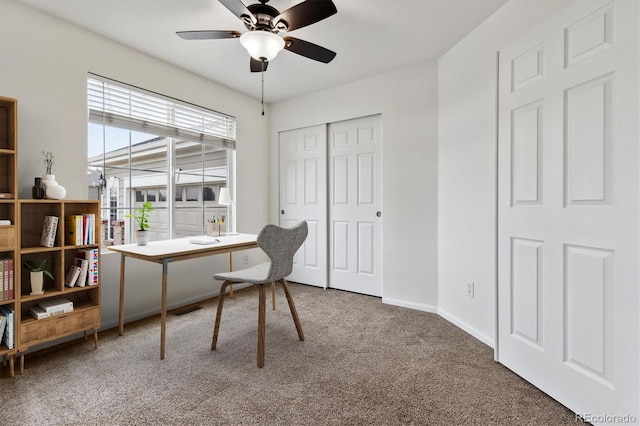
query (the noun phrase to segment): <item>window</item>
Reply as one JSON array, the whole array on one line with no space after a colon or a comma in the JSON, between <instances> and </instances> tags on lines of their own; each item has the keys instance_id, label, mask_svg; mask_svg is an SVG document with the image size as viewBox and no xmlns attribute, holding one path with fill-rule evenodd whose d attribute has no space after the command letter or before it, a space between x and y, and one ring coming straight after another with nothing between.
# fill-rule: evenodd
<instances>
[{"instance_id":1,"label":"window","mask_svg":"<svg viewBox=\"0 0 640 426\"><path fill-rule=\"evenodd\" d=\"M236 214L232 208L215 203L221 187L228 187L233 195L234 184L233 165L235 161L235 118L230 116L90 74L87 85L89 115L88 128L88 169L90 194L102 201L102 240L106 245L131 243L135 223L126 216L147 200L155 207L149 221L152 240L204 234L206 230L206 219L216 214L228 215L231 222Z\"/></svg>"},{"instance_id":2,"label":"window","mask_svg":"<svg viewBox=\"0 0 640 426\"><path fill-rule=\"evenodd\" d=\"M193 201L198 201L199 188L196 186L190 186L186 188L187 199L186 197L186 202Z\"/></svg>"},{"instance_id":3,"label":"window","mask_svg":"<svg viewBox=\"0 0 640 426\"><path fill-rule=\"evenodd\" d=\"M209 186L205 186L203 189L203 200L206 201L215 201L215 195L214 188Z\"/></svg>"}]
</instances>

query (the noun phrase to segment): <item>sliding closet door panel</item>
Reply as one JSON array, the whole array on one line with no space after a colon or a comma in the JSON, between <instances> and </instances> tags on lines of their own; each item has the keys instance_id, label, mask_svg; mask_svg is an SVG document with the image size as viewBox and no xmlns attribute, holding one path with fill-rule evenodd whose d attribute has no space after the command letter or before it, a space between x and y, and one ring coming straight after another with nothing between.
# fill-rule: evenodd
<instances>
[{"instance_id":1,"label":"sliding closet door panel","mask_svg":"<svg viewBox=\"0 0 640 426\"><path fill-rule=\"evenodd\" d=\"M280 187L280 226L290 227L299 221L306 220L308 225L309 233L305 242L294 257L293 273L287 278L291 281L323 287L327 287L327 147L327 137L325 125L311 127L283 132L279 133Z\"/></svg>"},{"instance_id":2,"label":"sliding closet door panel","mask_svg":"<svg viewBox=\"0 0 640 426\"><path fill-rule=\"evenodd\" d=\"M329 124L329 128L330 248L330 287L377 296L382 296L382 180L381 117L376 115Z\"/></svg>"}]
</instances>

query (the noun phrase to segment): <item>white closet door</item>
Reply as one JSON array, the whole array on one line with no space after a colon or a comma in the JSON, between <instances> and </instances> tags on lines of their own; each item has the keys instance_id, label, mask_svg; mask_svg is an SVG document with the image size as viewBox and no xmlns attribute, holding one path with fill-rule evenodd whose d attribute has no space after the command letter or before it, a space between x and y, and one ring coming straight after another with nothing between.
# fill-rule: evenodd
<instances>
[{"instance_id":1,"label":"white closet door","mask_svg":"<svg viewBox=\"0 0 640 426\"><path fill-rule=\"evenodd\" d=\"M323 287L327 286L327 146L326 124L283 132L279 133L279 144L280 226L290 227L302 219L307 221L309 232L305 242L295 255L293 272L287 279L291 281Z\"/></svg>"},{"instance_id":2,"label":"white closet door","mask_svg":"<svg viewBox=\"0 0 640 426\"><path fill-rule=\"evenodd\" d=\"M499 311L498 360L578 414L589 415L588 421L610 423L612 416L639 416L639 268L638 79L639 1L576 1L500 52L499 87L499 218L498 247Z\"/></svg>"},{"instance_id":3,"label":"white closet door","mask_svg":"<svg viewBox=\"0 0 640 426\"><path fill-rule=\"evenodd\" d=\"M381 117L377 115L329 124L329 137L330 163L329 167L330 243L330 287L376 296L382 296L382 154Z\"/></svg>"}]
</instances>

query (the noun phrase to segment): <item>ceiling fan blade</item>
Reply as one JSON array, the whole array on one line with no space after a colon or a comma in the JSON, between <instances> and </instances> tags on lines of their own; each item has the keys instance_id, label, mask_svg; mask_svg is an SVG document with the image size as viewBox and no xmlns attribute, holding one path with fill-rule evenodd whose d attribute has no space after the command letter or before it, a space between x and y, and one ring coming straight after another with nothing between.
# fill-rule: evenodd
<instances>
[{"instance_id":1,"label":"ceiling fan blade","mask_svg":"<svg viewBox=\"0 0 640 426\"><path fill-rule=\"evenodd\" d=\"M241 33L236 31L216 30L202 30L198 31L179 31L175 33L182 38L188 40L196 40L219 39L236 38L240 37Z\"/></svg>"},{"instance_id":2,"label":"ceiling fan blade","mask_svg":"<svg viewBox=\"0 0 640 426\"><path fill-rule=\"evenodd\" d=\"M255 25L257 23L257 19L249 9L239 0L219 0L224 6L236 16L240 19L244 21L246 18L250 20L251 24Z\"/></svg>"},{"instance_id":3,"label":"ceiling fan blade","mask_svg":"<svg viewBox=\"0 0 640 426\"><path fill-rule=\"evenodd\" d=\"M291 31L318 22L331 16L338 12L332 0L307 0L292 7L281 13L272 20L274 25L277 29L282 20L286 25L286 31Z\"/></svg>"},{"instance_id":4,"label":"ceiling fan blade","mask_svg":"<svg viewBox=\"0 0 640 426\"><path fill-rule=\"evenodd\" d=\"M327 63L331 62L336 57L336 53L321 46L299 39L292 37L283 37L285 44L285 49L300 55L320 62Z\"/></svg>"},{"instance_id":5,"label":"ceiling fan blade","mask_svg":"<svg viewBox=\"0 0 640 426\"><path fill-rule=\"evenodd\" d=\"M250 60L250 68L251 72L261 72L262 70L262 62L251 57ZM268 61L264 61L264 71L266 71L268 66Z\"/></svg>"}]
</instances>

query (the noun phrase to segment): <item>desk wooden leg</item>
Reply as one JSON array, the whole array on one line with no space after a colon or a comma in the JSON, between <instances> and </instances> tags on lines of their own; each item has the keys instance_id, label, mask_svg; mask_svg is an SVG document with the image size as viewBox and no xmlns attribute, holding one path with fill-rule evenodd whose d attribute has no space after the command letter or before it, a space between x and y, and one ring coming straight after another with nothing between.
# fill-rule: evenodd
<instances>
[{"instance_id":1,"label":"desk wooden leg","mask_svg":"<svg viewBox=\"0 0 640 426\"><path fill-rule=\"evenodd\" d=\"M211 351L216 349L219 330L221 319L222 311L224 302L226 287L231 284L229 281L225 281L221 286L218 302L215 322L214 326L214 330L211 347Z\"/></svg>"},{"instance_id":2,"label":"desk wooden leg","mask_svg":"<svg viewBox=\"0 0 640 426\"><path fill-rule=\"evenodd\" d=\"M232 272L233 270L232 252L229 252L228 255L228 260L229 272ZM229 285L229 297L232 298L233 296L233 284Z\"/></svg>"},{"instance_id":3,"label":"desk wooden leg","mask_svg":"<svg viewBox=\"0 0 640 426\"><path fill-rule=\"evenodd\" d=\"M121 253L120 272L120 284L119 307L119 334L121 337L124 333L124 294L125 272L125 255Z\"/></svg>"},{"instance_id":4,"label":"desk wooden leg","mask_svg":"<svg viewBox=\"0 0 640 426\"><path fill-rule=\"evenodd\" d=\"M94 341L95 349L99 348L98 347L98 329L96 328L93 329Z\"/></svg>"},{"instance_id":5,"label":"desk wooden leg","mask_svg":"<svg viewBox=\"0 0 640 426\"><path fill-rule=\"evenodd\" d=\"M167 300L167 290L168 260L164 258L162 265L162 293L161 328L161 339L160 358L164 360L165 352L166 330L166 322Z\"/></svg>"},{"instance_id":6,"label":"desk wooden leg","mask_svg":"<svg viewBox=\"0 0 640 426\"><path fill-rule=\"evenodd\" d=\"M273 282L271 283L272 299L272 309L275 310L276 308L276 299L275 290L276 286L275 282Z\"/></svg>"}]
</instances>

